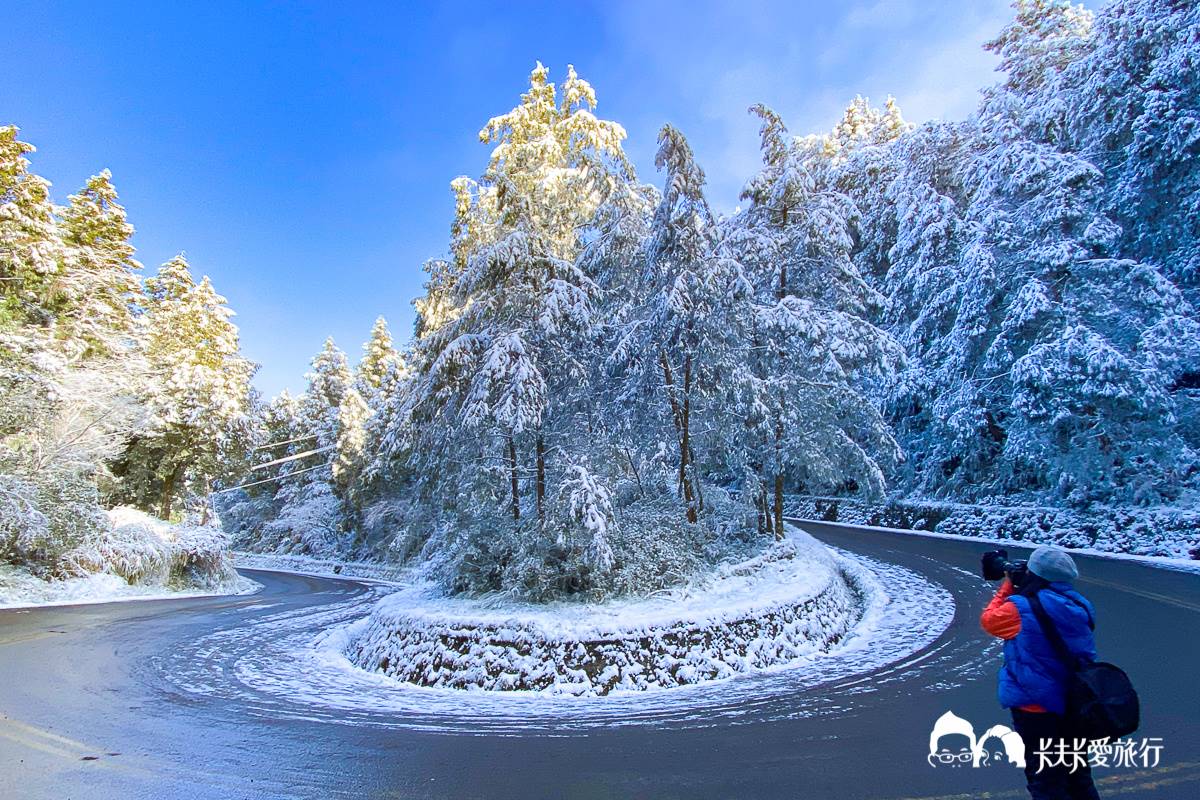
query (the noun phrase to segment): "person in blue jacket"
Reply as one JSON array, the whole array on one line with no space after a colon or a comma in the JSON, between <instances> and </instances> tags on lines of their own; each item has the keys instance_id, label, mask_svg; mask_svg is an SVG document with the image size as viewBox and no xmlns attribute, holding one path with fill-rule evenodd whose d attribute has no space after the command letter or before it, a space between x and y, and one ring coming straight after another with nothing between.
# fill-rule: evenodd
<instances>
[{"instance_id":1,"label":"person in blue jacket","mask_svg":"<svg viewBox=\"0 0 1200 800\"><path fill-rule=\"evenodd\" d=\"M1011 709L1015 729L1026 745L1025 771L1028 789L1033 800L1098 800L1085 753L1082 759L1058 759L1063 740L1068 753L1075 751L1075 743L1063 724L1069 666L1057 655L1030 606L1030 598L1036 595L1073 655L1084 660L1095 660L1094 612L1091 604L1072 585L1079 572L1071 556L1057 547L1040 546L1030 555L1026 571L1015 586L1011 575L1006 577L981 616L981 626L989 633L1004 640L1004 662L1000 672L998 697L1002 706ZM1049 766L1037 753L1056 753L1051 762L1066 761Z\"/></svg>"}]
</instances>

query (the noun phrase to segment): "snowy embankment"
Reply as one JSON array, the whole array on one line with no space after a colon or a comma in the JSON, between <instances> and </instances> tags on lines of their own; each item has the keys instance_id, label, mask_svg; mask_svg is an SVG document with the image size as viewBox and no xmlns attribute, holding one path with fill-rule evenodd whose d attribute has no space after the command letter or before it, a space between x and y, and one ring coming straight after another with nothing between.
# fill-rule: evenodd
<instances>
[{"instance_id":1,"label":"snowy embankment","mask_svg":"<svg viewBox=\"0 0 1200 800\"><path fill-rule=\"evenodd\" d=\"M751 560L721 566L708 581L642 600L594 604L519 605L440 597L427 584L405 588L379 602L370 616L350 629L344 654L354 665L411 684L440 688L538 692L584 696L689 685L773 667L831 650L848 635L863 616L866 593L854 571L844 571L824 546L803 532L791 530L788 537Z\"/></svg>"},{"instance_id":2,"label":"snowy embankment","mask_svg":"<svg viewBox=\"0 0 1200 800\"><path fill-rule=\"evenodd\" d=\"M214 527L167 523L132 508L122 507L106 512L111 527L97 538L69 552L64 559L69 571L66 577L45 580L23 566L0 564L0 608L47 605L105 602L134 599L154 599L248 593L259 589L258 584L238 575L234 568L226 536Z\"/></svg>"},{"instance_id":3,"label":"snowy embankment","mask_svg":"<svg viewBox=\"0 0 1200 800\"><path fill-rule=\"evenodd\" d=\"M1032 506L967 505L940 501L895 501L885 505L864 503L851 498L791 496L784 507L789 517L844 524L921 532L993 543L1052 544L1084 553L1146 557L1167 567L1170 561L1191 563L1183 569L1194 568L1200 557L1200 511L1177 507L1121 508L1098 508L1086 513L1072 509Z\"/></svg>"},{"instance_id":4,"label":"snowy embankment","mask_svg":"<svg viewBox=\"0 0 1200 800\"><path fill-rule=\"evenodd\" d=\"M352 578L388 583L411 583L412 567L361 561L344 561L289 554L257 553L239 550L232 553L237 567L257 570L285 572L323 577Z\"/></svg>"}]
</instances>

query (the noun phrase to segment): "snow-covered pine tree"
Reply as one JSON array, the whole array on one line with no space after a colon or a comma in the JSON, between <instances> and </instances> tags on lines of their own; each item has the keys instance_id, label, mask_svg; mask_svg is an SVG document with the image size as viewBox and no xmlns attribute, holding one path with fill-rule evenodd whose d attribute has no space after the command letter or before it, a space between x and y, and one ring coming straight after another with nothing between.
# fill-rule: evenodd
<instances>
[{"instance_id":1,"label":"snow-covered pine tree","mask_svg":"<svg viewBox=\"0 0 1200 800\"><path fill-rule=\"evenodd\" d=\"M573 344L593 326L595 283L574 264L585 229L614 186L629 180L632 173L619 144L625 133L617 124L596 119L594 90L570 68L560 96L540 63L531 74L529 90L515 110L490 120L479 138L496 145L484 176L477 182L461 177L452 184L457 200L452 262L432 262L427 298L419 305L415 410L426 435L443 442L457 438L470 454L464 464L495 463L483 444L498 450L506 467L504 478L509 512L518 525L522 515L521 487L528 450L532 450L533 504L539 525L545 520L551 426L548 422L569 392L577 391L582 372L574 367ZM490 471L469 465L461 479L471 483ZM439 467L439 480L448 479Z\"/></svg>"},{"instance_id":2,"label":"snow-covered pine tree","mask_svg":"<svg viewBox=\"0 0 1200 800\"><path fill-rule=\"evenodd\" d=\"M147 307L146 356L151 374L144 402L150 419L125 457L125 491L141 506L154 508L163 519L169 519L179 497L205 496L212 480L225 477L233 461L229 453L246 447L250 425L251 380L256 366L241 356L238 332L225 298L216 293L207 277L196 283L184 255L178 255L163 265L157 274L146 281Z\"/></svg>"},{"instance_id":3,"label":"snow-covered pine tree","mask_svg":"<svg viewBox=\"0 0 1200 800\"><path fill-rule=\"evenodd\" d=\"M331 337L326 339L321 350L312 360L309 371L305 375L308 385L300 400L301 412L308 433L317 437L308 449L319 448L332 448L336 443L339 431L338 412L346 393L353 386L353 374L347 357ZM323 477L328 478L327 474L322 473Z\"/></svg>"},{"instance_id":4,"label":"snow-covered pine tree","mask_svg":"<svg viewBox=\"0 0 1200 800\"><path fill-rule=\"evenodd\" d=\"M782 536L785 482L811 492L839 490L854 486L876 497L884 490L880 460L886 465L897 460L898 449L876 407L865 391L871 383L889 375L904 357L899 345L869 320L884 299L862 279L851 259L851 226L858 213L848 196L818 184L810 171L805 147L791 138L778 115L762 105L751 109L760 119L764 169L749 181L743 196L751 205L730 222L726 244L746 267L755 289L748 313L741 315L743 339L747 340L742 380L736 381L743 417L745 461L754 474L760 518L777 537ZM726 435L734 436L739 426L729 425ZM774 494L768 511L766 489Z\"/></svg>"},{"instance_id":5,"label":"snow-covered pine tree","mask_svg":"<svg viewBox=\"0 0 1200 800\"><path fill-rule=\"evenodd\" d=\"M382 392L386 394L396 390L395 384L406 377L406 370L402 356L396 348L384 317L380 315L374 322L369 339L363 346L363 356L356 370L356 386L365 399L374 405L372 399L378 393Z\"/></svg>"},{"instance_id":6,"label":"snow-covered pine tree","mask_svg":"<svg viewBox=\"0 0 1200 800\"><path fill-rule=\"evenodd\" d=\"M357 493L366 455L368 422L372 412L367 402L355 387L351 386L346 390L338 410L338 431L332 463L332 478L340 496L348 499Z\"/></svg>"},{"instance_id":7,"label":"snow-covered pine tree","mask_svg":"<svg viewBox=\"0 0 1200 800\"><path fill-rule=\"evenodd\" d=\"M33 146L18 139L19 131L15 126L1 126L0 131L0 302L0 330L9 331L26 323L46 327L52 320L50 308L54 284L61 269L63 248L47 181L29 171L29 161L24 157L36 150Z\"/></svg>"},{"instance_id":8,"label":"snow-covered pine tree","mask_svg":"<svg viewBox=\"0 0 1200 800\"><path fill-rule=\"evenodd\" d=\"M1117 0L1095 15L1061 1L1020 4L1016 20L991 44L1009 70L1031 63L1044 79L1006 84L1022 108L1025 129L1031 137L1079 154L1102 170L1105 175L1105 212L1122 226L1122 253L1154 264L1177 284L1194 308L1200 300L1200 170L1196 156L1200 151L1200 47L1195 31L1200 27L1200 8L1195 3L1154 0Z\"/></svg>"},{"instance_id":9,"label":"snow-covered pine tree","mask_svg":"<svg viewBox=\"0 0 1200 800\"><path fill-rule=\"evenodd\" d=\"M718 430L718 396L724 379L735 373L740 343L734 337L738 303L749 296L750 287L738 263L719 250L718 229L703 192L705 179L683 134L669 125L661 129L655 163L664 173L664 189L648 234L644 268L633 289L635 310L622 325L609 359L622 386L618 401L630 405L641 418L631 428L644 431L644 441L670 441L675 481L686 523L697 523L704 508L704 492L697 455L698 433Z\"/></svg>"},{"instance_id":10,"label":"snow-covered pine tree","mask_svg":"<svg viewBox=\"0 0 1200 800\"><path fill-rule=\"evenodd\" d=\"M79 193L71 196L63 212L61 225L67 258L56 293L60 335L76 343L72 345L77 357L108 356L132 348L139 332L135 330L135 308L141 304L141 285L136 271L142 267L134 258L134 249L130 241L134 232L120 203L109 170L91 177Z\"/></svg>"},{"instance_id":11,"label":"snow-covered pine tree","mask_svg":"<svg viewBox=\"0 0 1200 800\"><path fill-rule=\"evenodd\" d=\"M992 441L1003 457L999 486L1005 490L1043 490L1074 503L1119 500L1143 502L1155 499L1171 484L1163 475L1190 471L1194 457L1172 430L1175 403L1169 390L1173 380L1200 356L1200 330L1177 288L1153 266L1119 257L1120 228L1103 214L1103 174L1083 158L1025 138L1018 121L1006 113L1015 106L999 92L986 100L982 112L984 146L966 182L971 194L969 252L987 251L995 278L973 300L988 326L971 338L976 354L958 419Z\"/></svg>"}]
</instances>

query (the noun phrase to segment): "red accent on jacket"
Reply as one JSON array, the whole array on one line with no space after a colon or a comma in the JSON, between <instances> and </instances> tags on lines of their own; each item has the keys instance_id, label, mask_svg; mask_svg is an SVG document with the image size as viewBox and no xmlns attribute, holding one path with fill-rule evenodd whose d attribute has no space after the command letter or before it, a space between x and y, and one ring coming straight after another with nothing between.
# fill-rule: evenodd
<instances>
[{"instance_id":1,"label":"red accent on jacket","mask_svg":"<svg viewBox=\"0 0 1200 800\"><path fill-rule=\"evenodd\" d=\"M1013 594L1014 588L1010 580L1005 578L980 616L980 623L984 631L992 635L1005 640L1013 639L1020 633L1021 627L1020 613L1014 604L1008 601L1009 596ZM1021 711L1036 712L1045 712L1044 708L1036 703L1020 707Z\"/></svg>"}]
</instances>

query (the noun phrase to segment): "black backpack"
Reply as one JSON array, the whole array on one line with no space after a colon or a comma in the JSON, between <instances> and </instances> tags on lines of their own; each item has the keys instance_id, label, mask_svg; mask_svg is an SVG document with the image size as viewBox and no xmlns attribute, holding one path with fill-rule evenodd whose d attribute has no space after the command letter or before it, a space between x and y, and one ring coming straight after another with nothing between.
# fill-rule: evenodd
<instances>
[{"instance_id":1,"label":"black backpack","mask_svg":"<svg viewBox=\"0 0 1200 800\"><path fill-rule=\"evenodd\" d=\"M1042 605L1039 596L1035 593L1028 598L1031 607L1053 649L1069 670L1067 685L1065 720L1071 735L1090 740L1115 739L1131 734L1139 727L1140 707L1138 696L1125 672L1111 663L1095 661L1083 661L1071 653L1056 626Z\"/></svg>"}]
</instances>

